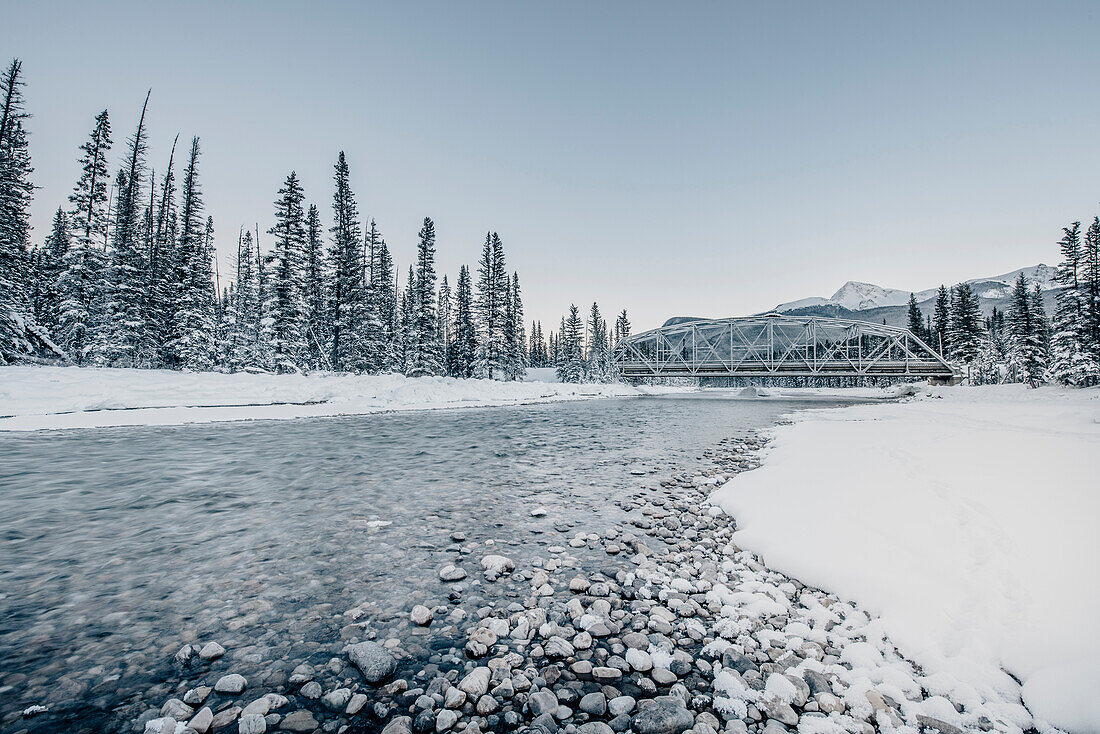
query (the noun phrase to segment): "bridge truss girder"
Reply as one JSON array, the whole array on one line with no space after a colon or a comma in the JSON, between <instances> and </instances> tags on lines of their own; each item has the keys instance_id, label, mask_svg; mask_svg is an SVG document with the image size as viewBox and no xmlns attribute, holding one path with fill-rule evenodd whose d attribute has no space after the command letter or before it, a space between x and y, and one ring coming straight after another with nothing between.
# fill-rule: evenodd
<instances>
[{"instance_id":1,"label":"bridge truss girder","mask_svg":"<svg viewBox=\"0 0 1100 734\"><path fill-rule=\"evenodd\" d=\"M615 360L621 376L629 378L648 377L851 377L893 376L950 379L955 375L950 365L923 341L906 329L868 322L820 317L800 317L769 314L761 316L687 322L663 327L628 337L615 346Z\"/></svg>"}]
</instances>

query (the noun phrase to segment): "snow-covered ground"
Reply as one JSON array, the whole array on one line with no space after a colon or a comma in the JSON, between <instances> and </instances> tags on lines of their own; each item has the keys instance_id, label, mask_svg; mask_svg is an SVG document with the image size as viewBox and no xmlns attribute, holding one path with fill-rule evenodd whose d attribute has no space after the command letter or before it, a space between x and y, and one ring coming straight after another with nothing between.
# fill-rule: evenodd
<instances>
[{"instance_id":1,"label":"snow-covered ground","mask_svg":"<svg viewBox=\"0 0 1100 734\"><path fill-rule=\"evenodd\" d=\"M799 413L791 425L777 427L761 468L737 476L711 498L737 520L737 545L760 554L769 567L854 601L881 618L882 631L925 670L925 688L940 687L962 702L1021 697L1038 721L1074 732L1100 732L1100 543L1100 390L1006 387L924 389L922 396L906 402Z\"/></svg>"},{"instance_id":2,"label":"snow-covered ground","mask_svg":"<svg viewBox=\"0 0 1100 734\"><path fill-rule=\"evenodd\" d=\"M642 390L622 385L464 380L449 378L407 378L396 375L373 376L327 373L300 375L185 373L171 371L64 367L19 366L0 368L0 430L31 430L141 425L170 425L200 422L311 417L360 414L400 410L507 405L644 394Z\"/></svg>"}]
</instances>

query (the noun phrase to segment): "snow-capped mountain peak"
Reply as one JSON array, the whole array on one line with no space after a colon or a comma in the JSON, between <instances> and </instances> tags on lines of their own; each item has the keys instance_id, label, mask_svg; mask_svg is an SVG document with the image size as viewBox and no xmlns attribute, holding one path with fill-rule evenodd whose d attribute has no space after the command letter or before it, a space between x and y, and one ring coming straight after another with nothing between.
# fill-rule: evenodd
<instances>
[{"instance_id":1,"label":"snow-capped mountain peak","mask_svg":"<svg viewBox=\"0 0 1100 734\"><path fill-rule=\"evenodd\" d=\"M828 301L854 311L890 305L900 305L906 303L910 292L895 289L885 288L872 284L855 281L847 281Z\"/></svg>"}]
</instances>

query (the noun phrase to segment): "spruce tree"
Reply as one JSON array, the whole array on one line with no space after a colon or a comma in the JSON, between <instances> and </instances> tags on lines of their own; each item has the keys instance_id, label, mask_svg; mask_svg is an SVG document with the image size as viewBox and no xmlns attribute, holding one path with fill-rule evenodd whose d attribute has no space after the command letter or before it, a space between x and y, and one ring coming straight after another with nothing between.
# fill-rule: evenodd
<instances>
[{"instance_id":1,"label":"spruce tree","mask_svg":"<svg viewBox=\"0 0 1100 734\"><path fill-rule=\"evenodd\" d=\"M340 371L364 369L363 345L358 341L362 332L364 287L364 267L361 257L361 234L357 207L350 185L350 169L342 150L334 167L335 188L333 202L334 223L331 232L333 236L330 252L330 266L332 277L330 298L331 310L331 334L330 357L332 369Z\"/></svg>"},{"instance_id":2,"label":"spruce tree","mask_svg":"<svg viewBox=\"0 0 1100 734\"><path fill-rule=\"evenodd\" d=\"M211 266L212 221L204 221L203 211L204 207L198 176L199 139L194 137L181 188L180 232L174 260L175 268L175 304L168 352L175 368L193 371L209 370L213 363L214 302Z\"/></svg>"},{"instance_id":3,"label":"spruce tree","mask_svg":"<svg viewBox=\"0 0 1100 734\"><path fill-rule=\"evenodd\" d=\"M236 275L231 320L231 345L230 368L234 371L264 368L268 361L263 351L262 312L256 254L253 249L253 237L249 230L239 236Z\"/></svg>"},{"instance_id":4,"label":"spruce tree","mask_svg":"<svg viewBox=\"0 0 1100 734\"><path fill-rule=\"evenodd\" d=\"M303 209L304 194L296 173L292 171L278 192L279 197L275 202L275 225L268 232L274 236L274 248L263 271L268 281L265 285L265 349L270 355L271 367L279 372L299 372L304 346L302 335L302 300L301 261L306 238L305 217Z\"/></svg>"},{"instance_id":5,"label":"spruce tree","mask_svg":"<svg viewBox=\"0 0 1100 734\"><path fill-rule=\"evenodd\" d=\"M585 375L585 359L583 342L584 334L584 325L579 315L579 311L576 305L571 305L568 318L563 320L561 330L559 351L560 349L559 363L556 370L558 379L562 382L575 383L583 382Z\"/></svg>"},{"instance_id":6,"label":"spruce tree","mask_svg":"<svg viewBox=\"0 0 1100 734\"><path fill-rule=\"evenodd\" d=\"M329 315L326 299L327 286L324 275L323 230L317 205L310 205L306 217L306 234L303 261L303 293L304 311L303 320L305 349L302 361L311 369L320 369L329 365L328 345L330 340Z\"/></svg>"},{"instance_id":7,"label":"spruce tree","mask_svg":"<svg viewBox=\"0 0 1100 734\"><path fill-rule=\"evenodd\" d=\"M435 298L436 276L434 264L435 251L435 235L434 224L430 218L425 217L422 228L419 233L416 273L410 304L413 316L413 329L409 341L411 352L407 357L406 375L416 377L442 374L442 368L437 323Z\"/></svg>"},{"instance_id":8,"label":"spruce tree","mask_svg":"<svg viewBox=\"0 0 1100 734\"><path fill-rule=\"evenodd\" d=\"M627 311L625 309L617 316L615 327L615 340L616 344L620 341L630 336L631 330L631 325L627 315Z\"/></svg>"},{"instance_id":9,"label":"spruce tree","mask_svg":"<svg viewBox=\"0 0 1100 734\"><path fill-rule=\"evenodd\" d=\"M27 332L32 329L27 292L30 281L30 210L33 188L30 178L32 172L27 137L23 124L28 115L24 110L22 64L15 58L0 79L0 91L3 107L0 111L0 365L33 351Z\"/></svg>"},{"instance_id":10,"label":"spruce tree","mask_svg":"<svg viewBox=\"0 0 1100 734\"><path fill-rule=\"evenodd\" d=\"M364 299L365 317L363 341L365 368L369 373L375 374L387 369L392 335L393 300L390 285L392 278L392 264L384 240L375 222L372 218L364 242L364 257L367 269L366 282L366 294Z\"/></svg>"},{"instance_id":11,"label":"spruce tree","mask_svg":"<svg viewBox=\"0 0 1100 734\"><path fill-rule=\"evenodd\" d=\"M589 379L598 382L606 381L609 377L609 350L606 321L602 317L596 302L594 302L590 311L588 327L589 340L586 371Z\"/></svg>"},{"instance_id":12,"label":"spruce tree","mask_svg":"<svg viewBox=\"0 0 1100 734\"><path fill-rule=\"evenodd\" d=\"M1058 292L1051 343L1052 374L1055 380L1064 385L1077 386L1086 386L1095 382L1100 371L1088 343L1087 307L1082 288L1083 255L1080 237L1080 222L1075 222L1069 227L1063 228L1063 238L1059 242L1062 258L1058 273L1058 281L1063 288Z\"/></svg>"},{"instance_id":13,"label":"spruce tree","mask_svg":"<svg viewBox=\"0 0 1100 734\"><path fill-rule=\"evenodd\" d=\"M479 343L474 374L479 377L492 378L503 377L503 364L506 347L504 333L505 324L506 292L509 286L502 243L496 232L489 232L486 237L478 267L476 311L479 333Z\"/></svg>"},{"instance_id":14,"label":"spruce tree","mask_svg":"<svg viewBox=\"0 0 1100 734\"><path fill-rule=\"evenodd\" d=\"M460 378L469 378L473 376L478 342L477 331L474 321L474 309L471 278L469 268L464 265L460 268L456 289L453 332L453 343L450 350L449 372L452 376Z\"/></svg>"},{"instance_id":15,"label":"spruce tree","mask_svg":"<svg viewBox=\"0 0 1100 734\"><path fill-rule=\"evenodd\" d=\"M397 363L402 374L408 375L411 369L418 336L416 332L417 328L416 307L415 295L416 291L416 281L413 267L410 265L405 289L399 295L400 307L399 327L395 339L397 343Z\"/></svg>"},{"instance_id":16,"label":"spruce tree","mask_svg":"<svg viewBox=\"0 0 1100 734\"><path fill-rule=\"evenodd\" d=\"M450 375L450 348L453 341L453 333L452 294L447 277L444 273L439 289L437 301L438 305L437 322L437 339L441 352L440 356L443 374Z\"/></svg>"},{"instance_id":17,"label":"spruce tree","mask_svg":"<svg viewBox=\"0 0 1100 734\"><path fill-rule=\"evenodd\" d=\"M59 287L64 268L65 257L71 245L69 222L63 210L60 206L55 213L50 232L42 246L33 253L33 278L31 284L31 296L32 312L35 322L52 335L56 335L60 323L61 299Z\"/></svg>"},{"instance_id":18,"label":"spruce tree","mask_svg":"<svg viewBox=\"0 0 1100 734\"><path fill-rule=\"evenodd\" d=\"M1093 361L1100 364L1100 217L1095 217L1086 233L1083 244L1081 263L1081 283L1084 317L1084 329L1086 336L1086 347L1092 356Z\"/></svg>"},{"instance_id":19,"label":"spruce tree","mask_svg":"<svg viewBox=\"0 0 1100 734\"><path fill-rule=\"evenodd\" d=\"M951 346L951 355L954 359L968 364L974 361L981 346L982 333L980 312L977 299L966 282L955 285L953 306L951 311L949 329L949 342Z\"/></svg>"},{"instance_id":20,"label":"spruce tree","mask_svg":"<svg viewBox=\"0 0 1100 734\"><path fill-rule=\"evenodd\" d=\"M950 322L950 296L945 286L941 284L938 290L934 310L932 329L930 336L932 348L937 350L942 357L947 357L951 353L949 336Z\"/></svg>"},{"instance_id":21,"label":"spruce tree","mask_svg":"<svg viewBox=\"0 0 1100 734\"><path fill-rule=\"evenodd\" d=\"M155 358L150 347L150 321L148 312L147 261L141 239L142 215L142 187L146 169L147 135L145 119L149 97L147 93L136 130L130 138L126 164L116 176L116 203L112 239L112 248L108 280L105 325L98 336L97 351L99 361L105 365L125 367L149 367Z\"/></svg>"},{"instance_id":22,"label":"spruce tree","mask_svg":"<svg viewBox=\"0 0 1100 734\"><path fill-rule=\"evenodd\" d=\"M1021 271L1013 288L1012 301L1007 317L1008 333L1008 353L1010 362L1020 380L1034 387L1041 381L1044 370L1042 356L1041 332L1032 312L1032 302L1026 278Z\"/></svg>"},{"instance_id":23,"label":"spruce tree","mask_svg":"<svg viewBox=\"0 0 1100 734\"><path fill-rule=\"evenodd\" d=\"M911 333L919 339L923 339L925 336L923 332L924 318L916 299L915 294L911 293L908 302L908 328Z\"/></svg>"},{"instance_id":24,"label":"spruce tree","mask_svg":"<svg viewBox=\"0 0 1100 734\"><path fill-rule=\"evenodd\" d=\"M512 380L522 380L526 375L526 371L529 361L526 346L526 337L523 316L523 309L518 272L513 272L512 279L509 290L509 297L507 315L507 322L509 326L506 340L508 372L506 378Z\"/></svg>"},{"instance_id":25,"label":"spruce tree","mask_svg":"<svg viewBox=\"0 0 1100 734\"><path fill-rule=\"evenodd\" d=\"M178 249L178 212L175 199L174 155L178 141L177 134L171 149L167 168L160 185L160 200L157 207L150 245L148 249L148 274L149 287L147 294L150 338L162 364L168 367L176 367L178 360L173 352L176 335L177 315L181 307L180 264ZM150 176L151 183L156 176Z\"/></svg>"}]
</instances>

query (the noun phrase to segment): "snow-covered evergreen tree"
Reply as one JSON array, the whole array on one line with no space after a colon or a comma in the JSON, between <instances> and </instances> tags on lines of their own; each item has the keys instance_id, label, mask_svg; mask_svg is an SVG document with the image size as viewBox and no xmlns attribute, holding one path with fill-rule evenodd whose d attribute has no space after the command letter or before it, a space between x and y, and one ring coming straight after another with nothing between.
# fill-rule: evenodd
<instances>
[{"instance_id":1,"label":"snow-covered evergreen tree","mask_svg":"<svg viewBox=\"0 0 1100 734\"><path fill-rule=\"evenodd\" d=\"M1021 271L1013 288L1012 301L1007 317L1009 361L1019 380L1033 386L1037 385L1041 380L1045 371L1042 343L1041 329L1032 312L1032 301L1026 278Z\"/></svg>"},{"instance_id":2,"label":"snow-covered evergreen tree","mask_svg":"<svg viewBox=\"0 0 1100 734\"><path fill-rule=\"evenodd\" d=\"M907 315L908 323L908 329L919 339L925 338L924 329L924 317L919 307L914 293L910 293Z\"/></svg>"},{"instance_id":3,"label":"snow-covered evergreen tree","mask_svg":"<svg viewBox=\"0 0 1100 734\"><path fill-rule=\"evenodd\" d=\"M478 341L477 331L474 321L474 308L471 279L469 268L464 265L460 268L455 295L454 322L452 330L453 340L449 353L450 361L447 369L452 376L462 378L473 377Z\"/></svg>"},{"instance_id":4,"label":"snow-covered evergreen tree","mask_svg":"<svg viewBox=\"0 0 1100 734\"><path fill-rule=\"evenodd\" d=\"M234 371L265 368L270 362L263 348L262 306L257 266L257 257L253 247L253 239L251 231L245 231L239 236L236 275L231 312L231 343L230 368Z\"/></svg>"},{"instance_id":5,"label":"snow-covered evergreen tree","mask_svg":"<svg viewBox=\"0 0 1100 734\"><path fill-rule=\"evenodd\" d=\"M440 346L440 357L443 373L450 375L450 349L453 339L452 293L446 274L442 278L437 297L437 341Z\"/></svg>"},{"instance_id":6,"label":"snow-covered evergreen tree","mask_svg":"<svg viewBox=\"0 0 1100 734\"><path fill-rule=\"evenodd\" d=\"M123 367L150 367L156 358L152 351L148 307L147 260L141 238L143 203L141 192L146 169L147 133L144 122L149 98L147 94L136 130L130 138L126 164L118 173L116 180L117 197L112 235L112 247L107 290L104 327L97 336L97 359L101 364Z\"/></svg>"},{"instance_id":7,"label":"snow-covered evergreen tree","mask_svg":"<svg viewBox=\"0 0 1100 734\"><path fill-rule=\"evenodd\" d=\"M399 307L399 317L395 337L396 348L395 353L395 363L400 372L407 375L411 366L411 362L417 338L416 329L417 325L415 303L416 281L413 267L409 266L405 289L398 295Z\"/></svg>"},{"instance_id":8,"label":"snow-covered evergreen tree","mask_svg":"<svg viewBox=\"0 0 1100 734\"><path fill-rule=\"evenodd\" d=\"M71 245L71 239L68 218L60 206L55 213L50 232L42 246L35 251L33 261L33 276L31 284L31 296L32 312L35 322L52 335L56 335L61 321L61 303L60 280L64 270L65 258Z\"/></svg>"},{"instance_id":9,"label":"snow-covered evergreen tree","mask_svg":"<svg viewBox=\"0 0 1100 734\"><path fill-rule=\"evenodd\" d=\"M590 311L588 327L588 335L587 374L589 379L596 382L605 382L611 379L612 374L607 324L599 311L598 304L594 302Z\"/></svg>"},{"instance_id":10,"label":"snow-covered evergreen tree","mask_svg":"<svg viewBox=\"0 0 1100 734\"><path fill-rule=\"evenodd\" d=\"M950 297L947 289L942 283L938 290L934 310L932 326L932 331L929 335L930 339L930 346L938 351L940 355L945 357L951 354L949 334L950 328Z\"/></svg>"},{"instance_id":11,"label":"snow-covered evergreen tree","mask_svg":"<svg viewBox=\"0 0 1100 734\"><path fill-rule=\"evenodd\" d=\"M213 364L214 296L211 265L212 220L204 220L204 207L198 176L199 138L193 140L181 188L180 232L175 255L175 309L172 320L171 337L167 350L176 368L194 371L209 370Z\"/></svg>"},{"instance_id":12,"label":"snow-covered evergreen tree","mask_svg":"<svg viewBox=\"0 0 1100 734\"><path fill-rule=\"evenodd\" d=\"M626 311L624 308L616 318L615 329L615 341L616 345L620 341L630 336L631 330L631 325Z\"/></svg>"},{"instance_id":13,"label":"snow-covered evergreen tree","mask_svg":"<svg viewBox=\"0 0 1100 734\"><path fill-rule=\"evenodd\" d=\"M506 334L506 373L505 378L509 380L521 380L525 377L527 367L529 362L526 347L526 338L523 315L523 308L518 273L513 271L512 279L508 293L506 320L508 326Z\"/></svg>"},{"instance_id":14,"label":"snow-covered evergreen tree","mask_svg":"<svg viewBox=\"0 0 1100 734\"><path fill-rule=\"evenodd\" d=\"M967 364L974 361L981 346L982 334L981 317L977 300L968 284L964 282L955 286L950 318L949 337L950 351L952 358Z\"/></svg>"},{"instance_id":15,"label":"snow-covered evergreen tree","mask_svg":"<svg viewBox=\"0 0 1100 734\"><path fill-rule=\"evenodd\" d=\"M441 375L443 371L438 332L435 297L436 277L434 262L436 249L434 223L430 218L425 217L422 228L419 233L416 275L410 300L413 317L413 324L409 340L410 350L406 360L406 375L411 376Z\"/></svg>"},{"instance_id":16,"label":"snow-covered evergreen tree","mask_svg":"<svg viewBox=\"0 0 1100 734\"><path fill-rule=\"evenodd\" d=\"M34 351L29 338L34 331L27 294L30 277L30 207L33 190L30 176L33 171L24 123L28 116L24 109L22 71L22 63L16 58L0 78L0 95L3 107L0 111L0 365Z\"/></svg>"},{"instance_id":17,"label":"snow-covered evergreen tree","mask_svg":"<svg viewBox=\"0 0 1100 734\"><path fill-rule=\"evenodd\" d=\"M499 378L503 376L503 364L506 347L504 331L506 303L506 292L509 286L502 243L496 232L489 232L486 237L478 267L477 299L474 305L479 332L479 344L474 368L476 377Z\"/></svg>"},{"instance_id":18,"label":"snow-covered evergreen tree","mask_svg":"<svg viewBox=\"0 0 1100 734\"><path fill-rule=\"evenodd\" d=\"M389 363L392 334L393 302L391 285L392 275L392 264L384 240L375 222L372 218L364 242L364 257L367 270L366 281L364 332L362 336L366 372L375 374L384 371Z\"/></svg>"},{"instance_id":19,"label":"snow-covered evergreen tree","mask_svg":"<svg viewBox=\"0 0 1100 734\"><path fill-rule=\"evenodd\" d=\"M1083 243L1081 262L1081 287L1085 322L1086 346L1096 363L1100 365L1100 217L1095 217L1086 233Z\"/></svg>"},{"instance_id":20,"label":"snow-covered evergreen tree","mask_svg":"<svg viewBox=\"0 0 1100 734\"><path fill-rule=\"evenodd\" d=\"M563 382L579 383L585 379L586 365L583 342L584 336L584 325L579 314L576 304L571 304L568 318L563 320L560 336L560 355L556 371L558 379Z\"/></svg>"},{"instance_id":21,"label":"snow-covered evergreen tree","mask_svg":"<svg viewBox=\"0 0 1100 734\"><path fill-rule=\"evenodd\" d=\"M365 318L364 299L364 265L362 261L361 234L357 206L350 185L350 170L343 151L340 151L334 173L335 189L333 203L334 224L331 230L333 237L329 257L332 276L330 297L331 329L330 358L332 370L362 370L365 366L364 345L360 342Z\"/></svg>"},{"instance_id":22,"label":"snow-covered evergreen tree","mask_svg":"<svg viewBox=\"0 0 1100 734\"><path fill-rule=\"evenodd\" d=\"M305 215L303 208L304 194L296 173L292 171L278 192L279 197L275 202L275 226L268 231L275 237L273 252L266 258L267 263L263 270L267 282L262 284L265 300L264 337L265 349L270 355L271 367L280 372L299 372L304 345L302 335L302 277L301 260L306 238Z\"/></svg>"},{"instance_id":23,"label":"snow-covered evergreen tree","mask_svg":"<svg viewBox=\"0 0 1100 734\"><path fill-rule=\"evenodd\" d=\"M320 369L329 366L328 344L331 337L329 325L329 311L326 301L327 285L324 272L323 227L321 223L317 206L310 204L306 217L306 232L302 268L303 296L304 364L312 369Z\"/></svg>"},{"instance_id":24,"label":"snow-covered evergreen tree","mask_svg":"<svg viewBox=\"0 0 1100 734\"><path fill-rule=\"evenodd\" d=\"M1094 383L1100 376L1100 366L1094 358L1088 340L1087 304L1082 289L1082 271L1083 255L1080 236L1080 222L1075 222L1069 227L1063 228L1063 238L1059 242L1062 258L1058 273L1058 279L1063 288L1058 293L1051 342L1051 371L1054 379L1061 384L1075 386L1086 386Z\"/></svg>"}]
</instances>

